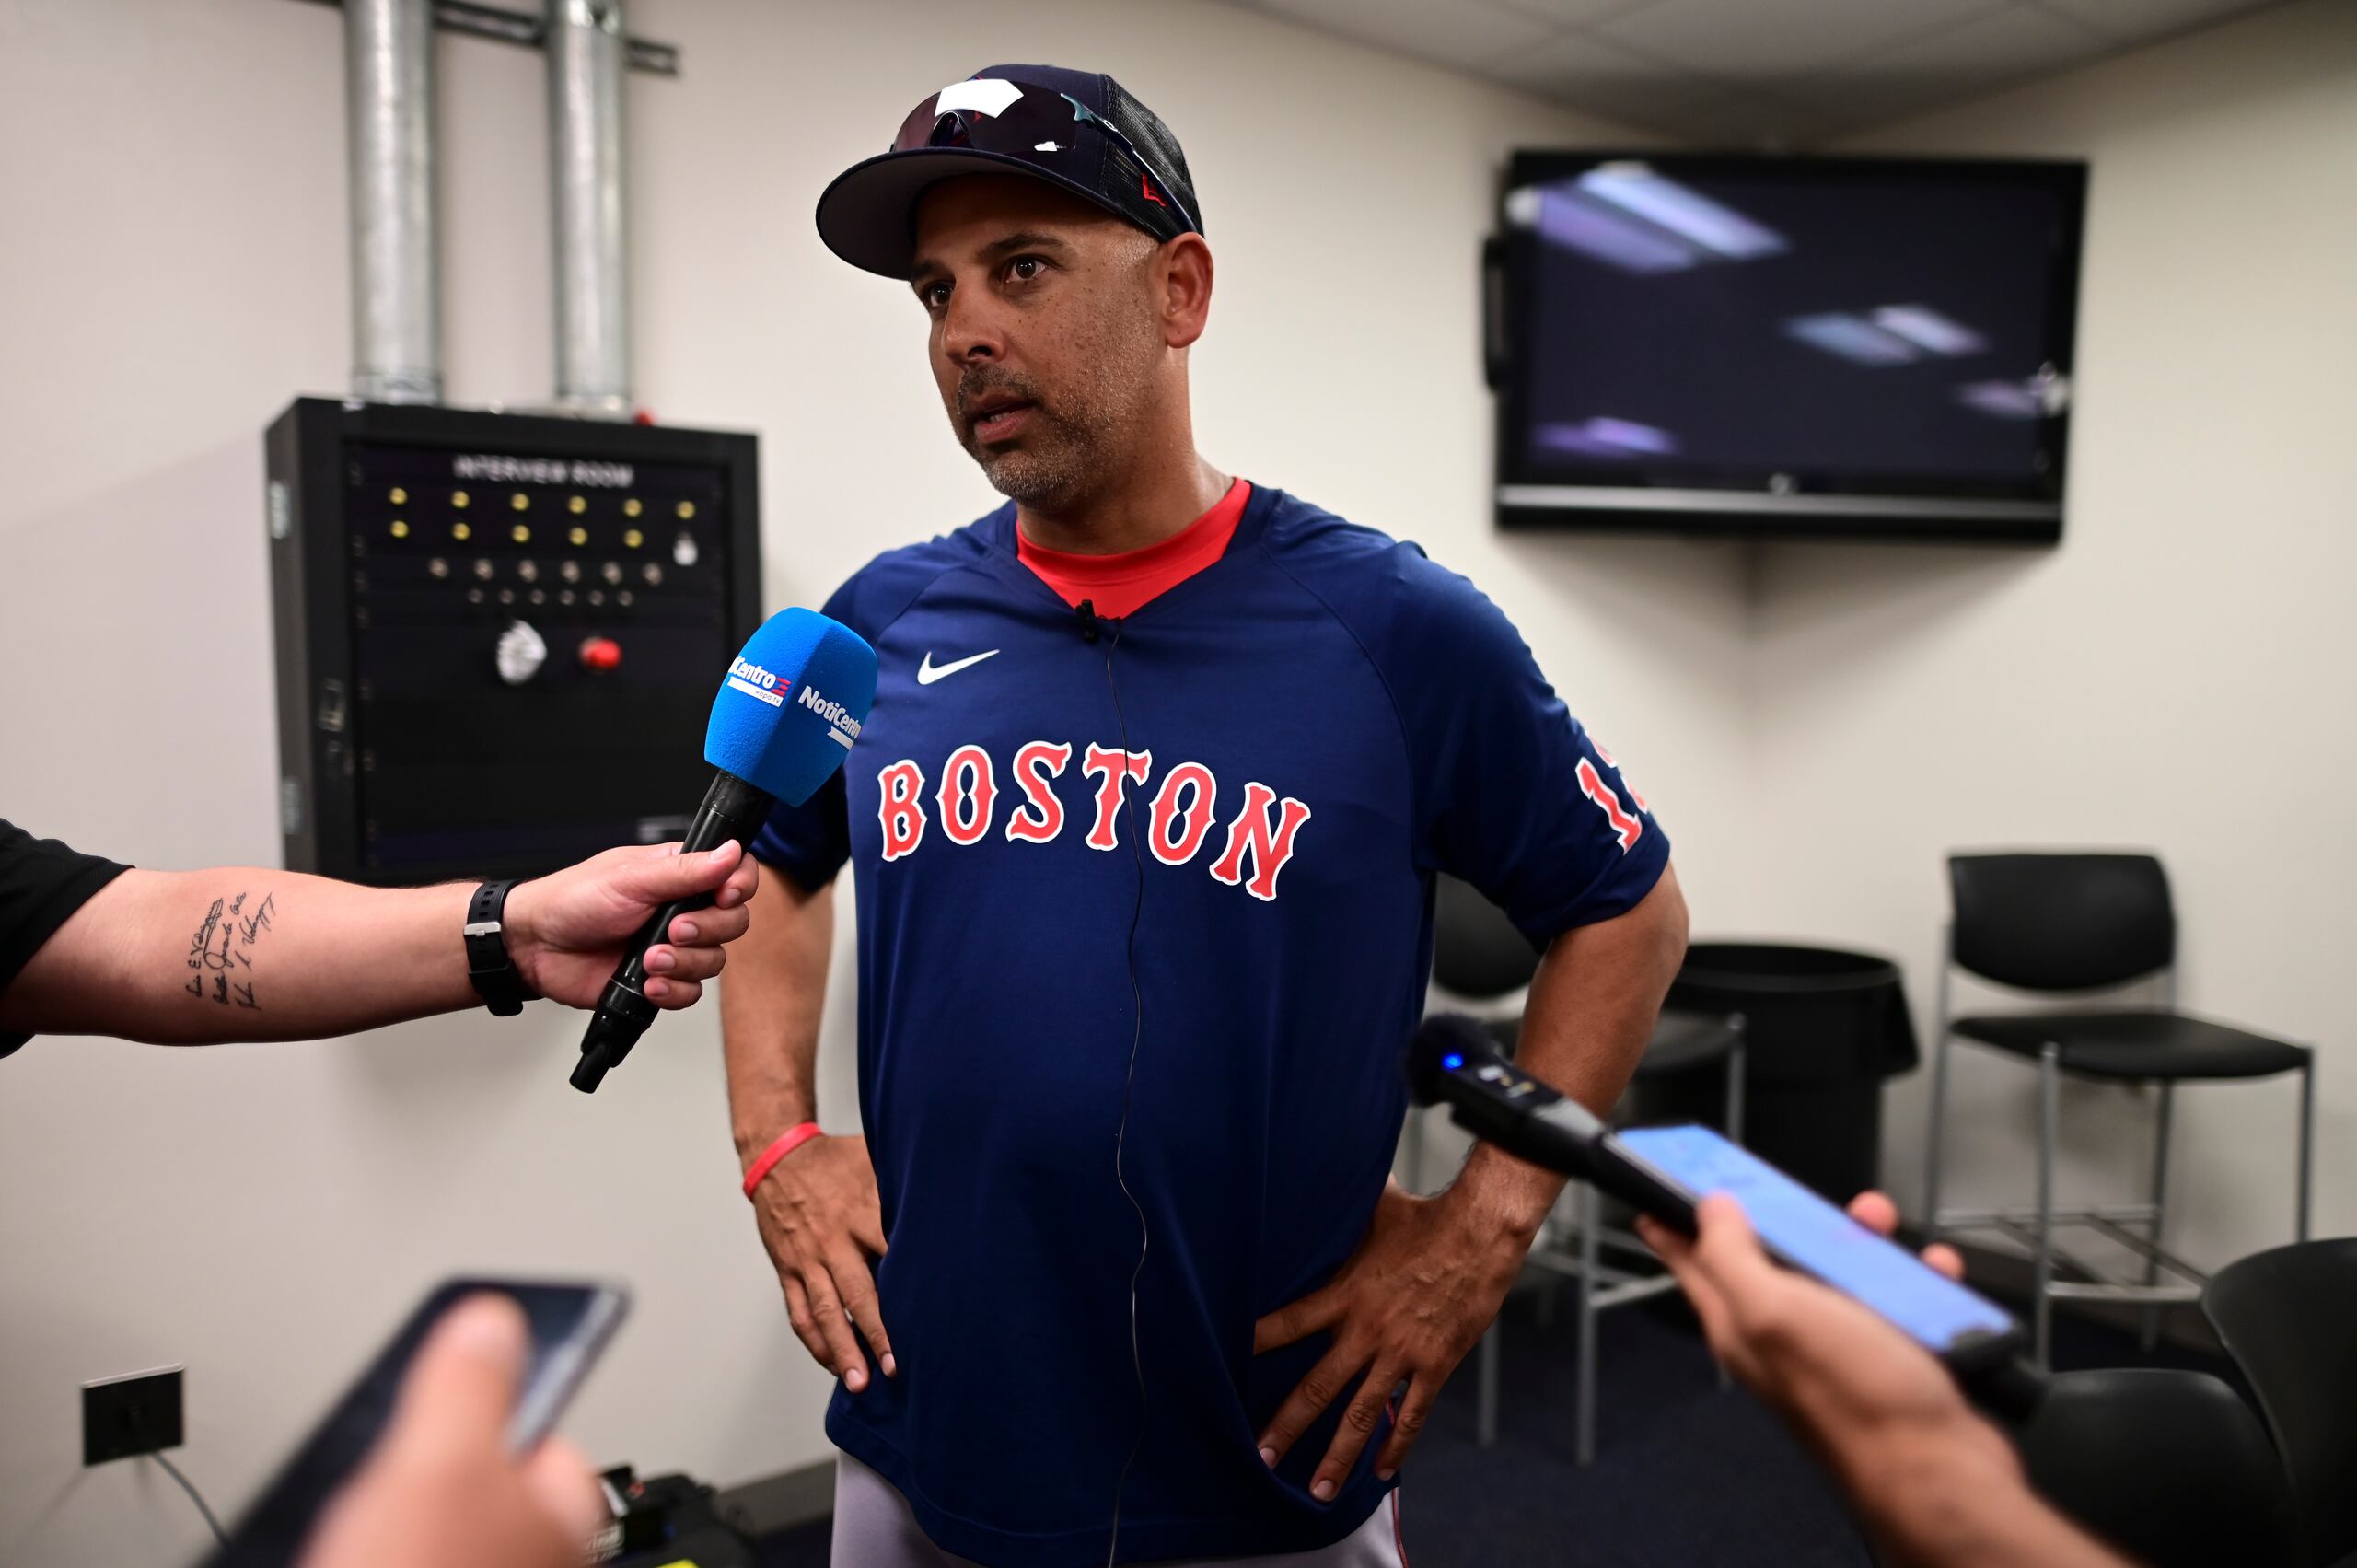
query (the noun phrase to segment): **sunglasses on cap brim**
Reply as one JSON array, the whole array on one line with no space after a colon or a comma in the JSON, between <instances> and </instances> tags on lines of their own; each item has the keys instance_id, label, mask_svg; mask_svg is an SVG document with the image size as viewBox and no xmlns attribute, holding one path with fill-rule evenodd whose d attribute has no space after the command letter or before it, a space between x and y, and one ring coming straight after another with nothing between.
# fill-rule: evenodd
<instances>
[{"instance_id":1,"label":"sunglasses on cap brim","mask_svg":"<svg viewBox=\"0 0 2357 1568\"><path fill-rule=\"evenodd\" d=\"M1087 189L1093 182L1076 173L1070 159L1079 132L1090 129L1109 140L1142 173L1144 199L1167 205L1182 222L1178 232L1200 231L1200 226L1168 182L1125 134L1067 93L991 76L957 83L927 98L908 114L889 148L893 153L935 148L967 148L1012 158Z\"/></svg>"}]
</instances>

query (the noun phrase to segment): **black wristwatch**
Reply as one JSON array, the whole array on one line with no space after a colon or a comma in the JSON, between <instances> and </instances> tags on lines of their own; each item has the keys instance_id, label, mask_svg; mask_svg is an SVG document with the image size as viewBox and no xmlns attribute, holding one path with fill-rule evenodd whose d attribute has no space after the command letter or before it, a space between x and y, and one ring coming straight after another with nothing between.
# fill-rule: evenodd
<instances>
[{"instance_id":1,"label":"black wristwatch","mask_svg":"<svg viewBox=\"0 0 2357 1568\"><path fill-rule=\"evenodd\" d=\"M505 900L515 883L509 879L481 884L472 895L462 931L472 985L493 1015L509 1017L520 1013L524 1002L537 999L514 966L504 937L503 923Z\"/></svg>"}]
</instances>

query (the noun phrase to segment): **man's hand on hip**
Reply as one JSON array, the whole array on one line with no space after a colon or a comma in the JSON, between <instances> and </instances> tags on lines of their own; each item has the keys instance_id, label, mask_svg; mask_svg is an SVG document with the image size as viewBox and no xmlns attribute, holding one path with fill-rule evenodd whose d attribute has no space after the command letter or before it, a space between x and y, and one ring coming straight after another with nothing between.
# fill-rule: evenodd
<instances>
[{"instance_id":1,"label":"man's hand on hip","mask_svg":"<svg viewBox=\"0 0 2357 1568\"><path fill-rule=\"evenodd\" d=\"M886 1251L876 1178L864 1136L818 1136L781 1159L753 1191L759 1232L777 1271L793 1330L811 1354L854 1394L866 1388L871 1370L851 1330L853 1323L878 1357L886 1376L897 1376L897 1365L880 1313L870 1260Z\"/></svg>"},{"instance_id":2,"label":"man's hand on hip","mask_svg":"<svg viewBox=\"0 0 2357 1568\"><path fill-rule=\"evenodd\" d=\"M1524 1238L1480 1223L1448 1196L1422 1200L1388 1182L1360 1247L1328 1285L1260 1320L1255 1334L1256 1355L1330 1330L1332 1346L1285 1400L1260 1438L1261 1456L1272 1468L1313 1423L1359 1378L1328 1452L1312 1477L1311 1493L1322 1502L1334 1497L1376 1428L1394 1390L1403 1379L1409 1388L1376 1466L1385 1480L1397 1471L1418 1437L1440 1388L1492 1321L1527 1249Z\"/></svg>"}]
</instances>

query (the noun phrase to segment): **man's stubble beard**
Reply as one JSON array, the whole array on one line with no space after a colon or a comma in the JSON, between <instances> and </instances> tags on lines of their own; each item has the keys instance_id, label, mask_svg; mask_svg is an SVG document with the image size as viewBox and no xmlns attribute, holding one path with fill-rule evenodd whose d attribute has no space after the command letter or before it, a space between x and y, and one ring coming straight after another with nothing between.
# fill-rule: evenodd
<instances>
[{"instance_id":1,"label":"man's stubble beard","mask_svg":"<svg viewBox=\"0 0 2357 1568\"><path fill-rule=\"evenodd\" d=\"M1103 454L1118 422L1105 418L1086 401L1070 414L1035 402L1030 411L1030 426L1018 446L993 451L974 440L970 427L961 426L961 441L995 491L1022 505L1053 510L1057 503L1086 493L1104 469Z\"/></svg>"},{"instance_id":2,"label":"man's stubble beard","mask_svg":"<svg viewBox=\"0 0 2357 1568\"><path fill-rule=\"evenodd\" d=\"M970 426L953 406L953 424L960 442L998 493L1034 511L1059 512L1100 491L1123 464L1155 392L1154 375L1163 347L1159 336L1125 321L1118 331L1109 321L1082 344L1078 358L1101 371L1086 385L1060 389L1051 401L1028 377L988 373L971 378L963 390L969 398L1003 388L1032 400L1031 428L1015 447L993 452L975 440Z\"/></svg>"}]
</instances>

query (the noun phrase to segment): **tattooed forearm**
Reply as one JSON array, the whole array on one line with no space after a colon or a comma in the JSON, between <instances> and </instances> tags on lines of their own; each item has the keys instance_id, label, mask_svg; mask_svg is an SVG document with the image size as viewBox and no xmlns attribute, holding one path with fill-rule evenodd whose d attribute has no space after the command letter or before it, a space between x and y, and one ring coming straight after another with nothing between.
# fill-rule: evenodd
<instances>
[{"instance_id":1,"label":"tattooed forearm","mask_svg":"<svg viewBox=\"0 0 2357 1568\"><path fill-rule=\"evenodd\" d=\"M201 1001L209 1000L218 1005L261 1010L255 985L256 954L262 938L273 929L275 896L268 893L249 912L250 890L240 890L232 899L215 898L200 927L192 935L185 967L193 971L185 991Z\"/></svg>"}]
</instances>

